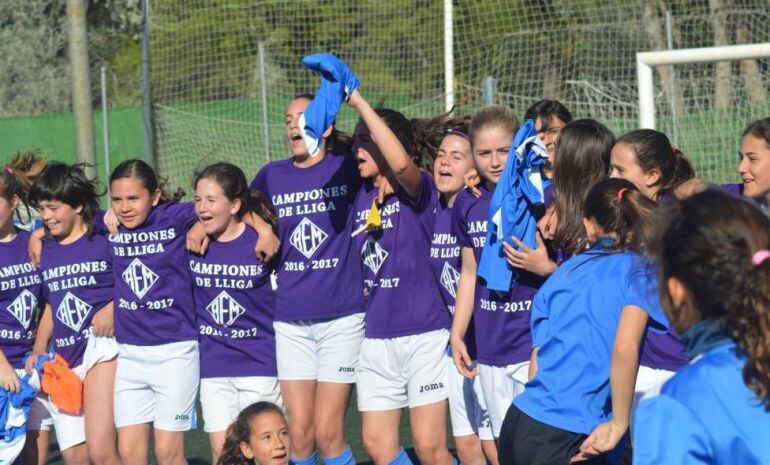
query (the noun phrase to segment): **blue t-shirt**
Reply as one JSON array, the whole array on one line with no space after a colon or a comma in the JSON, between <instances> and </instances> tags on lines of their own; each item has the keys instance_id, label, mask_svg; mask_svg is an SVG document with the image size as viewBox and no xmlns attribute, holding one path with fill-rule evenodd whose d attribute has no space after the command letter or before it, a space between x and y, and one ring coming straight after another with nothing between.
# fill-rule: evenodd
<instances>
[{"instance_id":1,"label":"blue t-shirt","mask_svg":"<svg viewBox=\"0 0 770 465\"><path fill-rule=\"evenodd\" d=\"M642 399L635 413L632 428L634 447L633 464L640 465L669 463L684 464L710 464L714 465L733 464L749 465L770 464L770 413L759 399L745 384L742 377L742 369L747 359L737 353L735 343L731 341L707 351L696 358L662 386L658 395Z\"/></svg>"},{"instance_id":2,"label":"blue t-shirt","mask_svg":"<svg viewBox=\"0 0 770 465\"><path fill-rule=\"evenodd\" d=\"M557 269L535 295L531 315L533 347L538 347L538 370L535 377L527 384L524 392L514 400L514 404L527 415L541 422L570 432L588 434L598 425L608 420L612 412L610 396L610 362L617 329L623 308L632 305L644 308L646 298L637 292L644 287L636 285L639 279L644 279L646 262L642 257L631 252L613 253L600 244L568 260ZM655 321L666 322L662 315L651 314Z\"/></svg>"}]
</instances>

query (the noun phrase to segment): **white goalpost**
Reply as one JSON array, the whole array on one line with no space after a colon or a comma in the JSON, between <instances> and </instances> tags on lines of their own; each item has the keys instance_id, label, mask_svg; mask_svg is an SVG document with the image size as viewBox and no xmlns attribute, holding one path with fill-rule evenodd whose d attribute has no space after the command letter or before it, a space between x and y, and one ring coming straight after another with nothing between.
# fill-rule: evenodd
<instances>
[{"instance_id":1,"label":"white goalpost","mask_svg":"<svg viewBox=\"0 0 770 465\"><path fill-rule=\"evenodd\" d=\"M655 112L653 68L659 66L717 62L722 61L734 61L766 58L770 57L770 43L761 43L757 44L696 48L636 53L636 61L638 84L639 110L640 126L644 128L655 129Z\"/></svg>"}]
</instances>

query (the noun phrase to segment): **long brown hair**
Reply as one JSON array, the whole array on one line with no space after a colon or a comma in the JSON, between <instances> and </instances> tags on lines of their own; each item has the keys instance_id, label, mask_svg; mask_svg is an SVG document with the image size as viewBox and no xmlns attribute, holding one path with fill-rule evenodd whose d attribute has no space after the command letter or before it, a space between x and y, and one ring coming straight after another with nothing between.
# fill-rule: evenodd
<instances>
[{"instance_id":1,"label":"long brown hair","mask_svg":"<svg viewBox=\"0 0 770 465\"><path fill-rule=\"evenodd\" d=\"M0 167L0 195L10 203L16 195L24 207L29 210L30 202L28 196L30 190L38 176L42 173L46 166L46 162L34 149L27 152L19 152L6 164ZM17 216L19 216L19 211L17 210ZM27 216L29 216L29 211L27 211Z\"/></svg>"},{"instance_id":2,"label":"long brown hair","mask_svg":"<svg viewBox=\"0 0 770 465\"><path fill-rule=\"evenodd\" d=\"M611 149L615 141L613 133L604 125L592 119L580 119L568 123L563 129L557 142L556 157L553 167L553 183L555 194L556 214L558 221L553 244L569 255L579 252L586 246L586 233L583 226L581 213L589 190L608 175Z\"/></svg>"},{"instance_id":3,"label":"long brown hair","mask_svg":"<svg viewBox=\"0 0 770 465\"><path fill-rule=\"evenodd\" d=\"M770 258L755 264L753 258L758 251L770 250L770 219L748 201L717 190L707 190L682 201L660 206L655 227L656 232L651 247L660 269L660 283L667 283L669 278L675 277L683 283L687 289L692 305L702 320L716 322L735 340L740 352L747 358L742 372L745 384L770 408ZM667 285L660 285L662 301L672 304Z\"/></svg>"}]
</instances>

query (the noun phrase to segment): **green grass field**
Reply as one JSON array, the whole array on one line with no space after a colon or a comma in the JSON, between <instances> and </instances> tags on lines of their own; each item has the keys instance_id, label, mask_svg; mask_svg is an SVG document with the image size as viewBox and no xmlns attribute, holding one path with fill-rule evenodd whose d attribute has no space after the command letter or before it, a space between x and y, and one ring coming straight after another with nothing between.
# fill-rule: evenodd
<instances>
[{"instance_id":1,"label":"green grass field","mask_svg":"<svg viewBox=\"0 0 770 465\"><path fill-rule=\"evenodd\" d=\"M208 437L199 421L198 428L185 434L185 449L189 465L211 465L211 458ZM345 427L347 439L350 443L355 456L358 463L367 463L369 460L364 450L361 435L361 420L360 415L355 406L356 401L354 392L347 414ZM414 463L418 463L417 459L412 448L411 432L408 419L408 413L406 409L402 415L401 430L401 443L411 457ZM65 465L54 441L49 449L49 465ZM448 424L448 445L454 454L454 443L452 439L450 426ZM200 405L198 405L198 417L200 420Z\"/></svg>"}]
</instances>

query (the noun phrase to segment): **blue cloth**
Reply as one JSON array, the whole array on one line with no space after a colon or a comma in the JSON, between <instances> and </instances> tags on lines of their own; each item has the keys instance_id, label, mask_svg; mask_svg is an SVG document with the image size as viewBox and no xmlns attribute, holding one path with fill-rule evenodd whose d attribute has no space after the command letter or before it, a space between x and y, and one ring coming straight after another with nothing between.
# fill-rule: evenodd
<instances>
[{"instance_id":1,"label":"blue cloth","mask_svg":"<svg viewBox=\"0 0 770 465\"><path fill-rule=\"evenodd\" d=\"M694 335L702 349L710 347L663 385L657 395L642 399L634 414L632 432L634 445L633 460L634 465L663 464L710 464L715 465L738 464L745 465L770 464L770 413L762 402L744 383L741 372L747 359L738 352L734 341L713 335ZM714 345L718 338L722 343Z\"/></svg>"},{"instance_id":2,"label":"blue cloth","mask_svg":"<svg viewBox=\"0 0 770 465\"><path fill-rule=\"evenodd\" d=\"M321 84L314 97L300 119L300 130L311 157L316 156L319 152L324 132L333 125L343 101L348 99L353 90L359 87L361 81L349 68L346 64L330 53L320 53L304 57L302 63L308 68L321 73Z\"/></svg>"},{"instance_id":3,"label":"blue cloth","mask_svg":"<svg viewBox=\"0 0 770 465\"><path fill-rule=\"evenodd\" d=\"M312 454L306 458L302 459L298 459L290 458L290 464L295 465L316 465L317 457L317 451L313 450Z\"/></svg>"},{"instance_id":4,"label":"blue cloth","mask_svg":"<svg viewBox=\"0 0 770 465\"><path fill-rule=\"evenodd\" d=\"M535 123L531 120L527 120L517 133L511 146L504 170L494 191L490 206L486 239L478 269L478 276L484 278L488 289L505 292L510 290L513 278L513 271L506 261L502 245L505 240L512 244L510 237L515 236L529 247L536 248L537 217L542 214L544 199L541 168L547 159L547 149L536 136Z\"/></svg>"},{"instance_id":5,"label":"blue cloth","mask_svg":"<svg viewBox=\"0 0 770 465\"><path fill-rule=\"evenodd\" d=\"M644 287L636 285L639 279L646 279L646 259L632 252L611 252L611 241L602 240L586 251L564 262L548 279L533 299L531 321L533 347L539 347L537 358L538 368L535 377L528 382L524 391L513 402L520 410L535 420L569 432L588 434L598 425L609 420L612 412L610 385L610 364L616 333L623 309L631 305L641 307L656 321L663 323L664 317L643 307L648 298L637 292Z\"/></svg>"},{"instance_id":6,"label":"blue cloth","mask_svg":"<svg viewBox=\"0 0 770 465\"><path fill-rule=\"evenodd\" d=\"M13 418L15 414L23 413L25 420L28 416L37 391L29 385L29 381L30 377L27 375L20 378L20 391L17 393L13 393L4 389L0 388L0 441L8 443L26 433L26 422L20 426L14 421L9 422L9 418Z\"/></svg>"},{"instance_id":7,"label":"blue cloth","mask_svg":"<svg viewBox=\"0 0 770 465\"><path fill-rule=\"evenodd\" d=\"M409 457L403 448L401 448L399 454L392 460L387 465L413 465Z\"/></svg>"},{"instance_id":8,"label":"blue cloth","mask_svg":"<svg viewBox=\"0 0 770 465\"><path fill-rule=\"evenodd\" d=\"M342 453L335 457L323 457L323 462L327 465L355 465L356 463L354 456L350 447L347 447Z\"/></svg>"}]
</instances>

